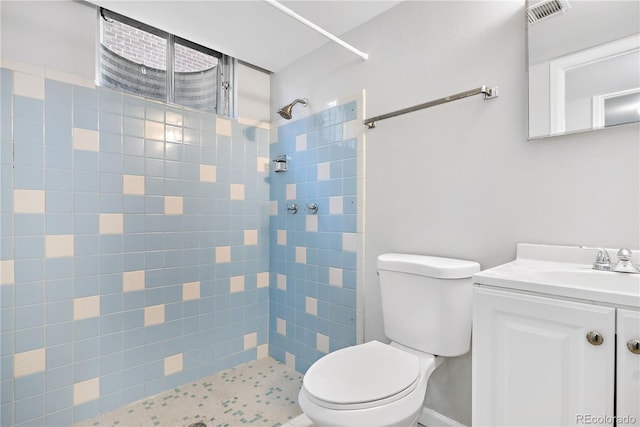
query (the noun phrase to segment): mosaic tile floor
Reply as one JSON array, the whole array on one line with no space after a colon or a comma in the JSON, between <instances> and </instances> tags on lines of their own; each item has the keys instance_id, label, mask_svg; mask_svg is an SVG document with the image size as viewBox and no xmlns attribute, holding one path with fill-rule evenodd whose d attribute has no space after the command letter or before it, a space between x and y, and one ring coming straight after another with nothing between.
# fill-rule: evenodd
<instances>
[{"instance_id":1,"label":"mosaic tile floor","mask_svg":"<svg viewBox=\"0 0 640 427\"><path fill-rule=\"evenodd\" d=\"M252 425L259 426L280 426L299 419L301 411L297 403L297 397L302 381L302 375L271 358L263 358L216 374L118 409L74 425L76 427L110 426L115 427L152 426L186 426L198 422L205 423L207 427Z\"/></svg>"}]
</instances>

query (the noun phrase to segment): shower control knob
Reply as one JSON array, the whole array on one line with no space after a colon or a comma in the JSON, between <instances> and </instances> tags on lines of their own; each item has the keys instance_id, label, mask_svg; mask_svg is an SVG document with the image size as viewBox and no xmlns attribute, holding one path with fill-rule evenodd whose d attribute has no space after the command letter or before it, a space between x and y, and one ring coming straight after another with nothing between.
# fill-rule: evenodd
<instances>
[{"instance_id":1,"label":"shower control knob","mask_svg":"<svg viewBox=\"0 0 640 427\"><path fill-rule=\"evenodd\" d=\"M297 213L298 209L297 205L294 203L289 206L287 206L287 211L295 215Z\"/></svg>"},{"instance_id":2,"label":"shower control knob","mask_svg":"<svg viewBox=\"0 0 640 427\"><path fill-rule=\"evenodd\" d=\"M597 346L602 344L604 340L601 334L595 331L590 331L592 332L587 333L586 337L588 342L593 345Z\"/></svg>"},{"instance_id":3,"label":"shower control knob","mask_svg":"<svg viewBox=\"0 0 640 427\"><path fill-rule=\"evenodd\" d=\"M306 204L306 209L312 213L313 214L317 214L318 210L318 207L316 203Z\"/></svg>"}]
</instances>

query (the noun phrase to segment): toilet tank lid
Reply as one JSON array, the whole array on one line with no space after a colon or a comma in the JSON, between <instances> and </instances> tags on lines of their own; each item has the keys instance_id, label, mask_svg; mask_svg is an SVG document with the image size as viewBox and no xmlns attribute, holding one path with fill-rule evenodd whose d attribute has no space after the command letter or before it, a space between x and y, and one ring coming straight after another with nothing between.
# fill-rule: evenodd
<instances>
[{"instance_id":1,"label":"toilet tank lid","mask_svg":"<svg viewBox=\"0 0 640 427\"><path fill-rule=\"evenodd\" d=\"M474 261L463 260L431 256L411 254L388 253L378 256L377 263L377 269L414 274L429 277L445 279L454 279L469 278L475 273L480 271L480 264Z\"/></svg>"}]
</instances>

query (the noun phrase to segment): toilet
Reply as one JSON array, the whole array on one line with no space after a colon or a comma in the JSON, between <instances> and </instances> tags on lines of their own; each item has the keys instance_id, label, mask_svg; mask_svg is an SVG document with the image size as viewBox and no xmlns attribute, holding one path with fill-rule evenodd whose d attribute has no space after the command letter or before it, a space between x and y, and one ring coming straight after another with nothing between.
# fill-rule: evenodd
<instances>
[{"instance_id":1,"label":"toilet","mask_svg":"<svg viewBox=\"0 0 640 427\"><path fill-rule=\"evenodd\" d=\"M387 426L415 426L422 412L429 378L446 357L461 356L470 350L472 315L472 274L480 270L480 265L472 261L408 254L382 254L377 261L385 335L392 341L388 344L373 341L334 351L316 361L305 374L299 396L299 406L317 427Z\"/></svg>"}]
</instances>

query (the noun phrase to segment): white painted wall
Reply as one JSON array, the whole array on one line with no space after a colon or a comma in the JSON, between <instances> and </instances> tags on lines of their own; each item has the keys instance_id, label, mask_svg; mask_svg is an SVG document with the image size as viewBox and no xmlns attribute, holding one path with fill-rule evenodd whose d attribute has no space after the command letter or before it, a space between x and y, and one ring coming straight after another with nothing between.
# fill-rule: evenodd
<instances>
[{"instance_id":1,"label":"white painted wall","mask_svg":"<svg viewBox=\"0 0 640 427\"><path fill-rule=\"evenodd\" d=\"M241 118L249 118L261 124L268 125L270 121L270 75L239 63L236 69L236 85L238 93L238 103L237 116Z\"/></svg>"},{"instance_id":2,"label":"white painted wall","mask_svg":"<svg viewBox=\"0 0 640 427\"><path fill-rule=\"evenodd\" d=\"M478 96L380 122L375 130L367 130L366 151L365 339L384 339L375 262L377 255L391 251L422 253L476 260L485 268L515 259L516 242L640 247L640 153L638 141L640 126L636 125L527 142L527 87L524 1L429 1L404 2L343 36L347 41L371 55L366 63L336 45L327 45L272 76L272 111L298 97L309 97L312 108L322 109L330 101L362 88L366 90L366 116L374 116L487 84L500 86L500 98L487 101ZM433 374L426 405L467 425L471 424L470 355L453 360Z\"/></svg>"},{"instance_id":3,"label":"white painted wall","mask_svg":"<svg viewBox=\"0 0 640 427\"><path fill-rule=\"evenodd\" d=\"M90 4L71 0L47 1L14 1L1 0L0 5L0 53L3 60L15 61L77 76L87 81L96 81L96 51L98 32L98 24L96 7ZM255 70L244 65L239 65L237 69L237 82L238 92L237 109L239 117L260 123L269 122L270 75Z\"/></svg>"},{"instance_id":4,"label":"white painted wall","mask_svg":"<svg viewBox=\"0 0 640 427\"><path fill-rule=\"evenodd\" d=\"M87 80L95 80L97 21L97 13L94 7L81 2L63 1L10 1L2 0L0 4L1 54L3 59L8 59L77 75Z\"/></svg>"},{"instance_id":5,"label":"white painted wall","mask_svg":"<svg viewBox=\"0 0 640 427\"><path fill-rule=\"evenodd\" d=\"M529 64L536 64L607 43L625 37L636 34L640 31L640 2L624 0L592 0L586 1L569 1L570 8L565 12L537 22L529 27Z\"/></svg>"}]
</instances>

